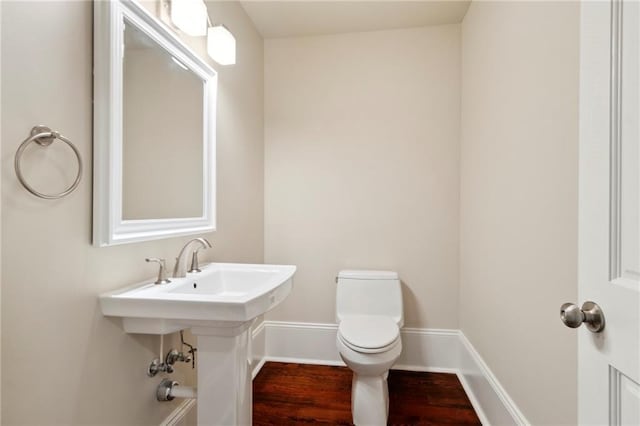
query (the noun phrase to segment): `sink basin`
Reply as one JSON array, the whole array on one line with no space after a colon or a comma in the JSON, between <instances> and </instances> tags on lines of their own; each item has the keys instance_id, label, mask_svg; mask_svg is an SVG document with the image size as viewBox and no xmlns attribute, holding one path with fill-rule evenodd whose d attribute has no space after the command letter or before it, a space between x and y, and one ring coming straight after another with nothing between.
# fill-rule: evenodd
<instances>
[{"instance_id":1,"label":"sink basin","mask_svg":"<svg viewBox=\"0 0 640 426\"><path fill-rule=\"evenodd\" d=\"M187 328L208 328L239 327L274 307L287 297L292 287L292 278L296 270L296 266L288 265L238 264L228 263L211 263L202 268L201 273L190 273L184 278L171 278L172 283L156 285L151 280L101 295L100 303L103 314L107 316L122 317L124 330L131 333L158 334L167 334Z\"/></svg>"}]
</instances>

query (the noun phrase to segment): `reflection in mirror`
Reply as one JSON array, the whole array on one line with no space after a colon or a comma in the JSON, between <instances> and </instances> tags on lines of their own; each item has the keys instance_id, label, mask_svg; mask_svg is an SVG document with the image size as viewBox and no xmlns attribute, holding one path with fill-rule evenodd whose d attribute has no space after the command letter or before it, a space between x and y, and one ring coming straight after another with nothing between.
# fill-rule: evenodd
<instances>
[{"instance_id":1,"label":"reflection in mirror","mask_svg":"<svg viewBox=\"0 0 640 426\"><path fill-rule=\"evenodd\" d=\"M122 220L137 220L199 217L203 215L203 114L204 102L203 97L204 81L142 31L125 19L123 71L123 137Z\"/></svg>"}]
</instances>

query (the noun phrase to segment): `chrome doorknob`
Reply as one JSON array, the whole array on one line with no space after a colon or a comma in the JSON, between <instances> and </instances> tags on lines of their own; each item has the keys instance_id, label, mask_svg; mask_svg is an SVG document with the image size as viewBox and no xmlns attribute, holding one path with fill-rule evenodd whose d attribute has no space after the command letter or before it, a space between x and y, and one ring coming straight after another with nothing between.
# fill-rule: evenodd
<instances>
[{"instance_id":1,"label":"chrome doorknob","mask_svg":"<svg viewBox=\"0 0 640 426\"><path fill-rule=\"evenodd\" d=\"M588 330L595 333L601 332L605 326L605 321L603 311L596 303L587 300L580 309L577 305L570 303L566 303L561 306L560 313L561 320L567 327L576 328L585 323Z\"/></svg>"}]
</instances>

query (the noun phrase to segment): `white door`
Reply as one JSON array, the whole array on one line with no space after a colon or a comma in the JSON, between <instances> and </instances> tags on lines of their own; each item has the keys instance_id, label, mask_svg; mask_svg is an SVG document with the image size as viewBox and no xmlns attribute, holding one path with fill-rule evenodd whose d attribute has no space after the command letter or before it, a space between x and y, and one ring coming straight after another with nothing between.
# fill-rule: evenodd
<instances>
[{"instance_id":1,"label":"white door","mask_svg":"<svg viewBox=\"0 0 640 426\"><path fill-rule=\"evenodd\" d=\"M638 1L583 1L581 5L580 132L579 251L579 302L592 301L602 307L606 325L600 333L590 332L585 325L579 328L578 386L579 420L580 425L640 425L640 172L639 128L640 118L640 5Z\"/></svg>"}]
</instances>

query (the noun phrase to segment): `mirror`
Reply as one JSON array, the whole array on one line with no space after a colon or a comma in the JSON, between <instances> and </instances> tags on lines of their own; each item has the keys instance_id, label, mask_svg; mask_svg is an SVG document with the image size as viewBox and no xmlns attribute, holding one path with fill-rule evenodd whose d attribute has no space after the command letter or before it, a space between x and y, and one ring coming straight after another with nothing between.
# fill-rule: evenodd
<instances>
[{"instance_id":1,"label":"mirror","mask_svg":"<svg viewBox=\"0 0 640 426\"><path fill-rule=\"evenodd\" d=\"M139 220L193 217L202 216L202 184L203 166L202 162L203 114L203 80L170 54L143 32L125 19L123 73L123 190L122 212L124 220ZM162 191L154 191L150 188L162 188ZM184 202L169 202L169 200L184 200Z\"/></svg>"},{"instance_id":2,"label":"mirror","mask_svg":"<svg viewBox=\"0 0 640 426\"><path fill-rule=\"evenodd\" d=\"M135 2L121 1L95 2L94 91L94 244L101 246L198 233L215 230L215 127L216 73L159 21Z\"/></svg>"}]
</instances>

